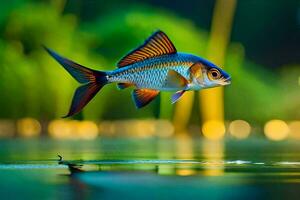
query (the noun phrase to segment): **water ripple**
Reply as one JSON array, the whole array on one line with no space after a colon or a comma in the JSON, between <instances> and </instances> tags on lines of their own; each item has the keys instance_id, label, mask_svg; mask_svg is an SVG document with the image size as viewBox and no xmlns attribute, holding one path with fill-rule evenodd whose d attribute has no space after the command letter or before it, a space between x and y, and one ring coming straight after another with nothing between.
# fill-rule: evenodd
<instances>
[{"instance_id":1,"label":"water ripple","mask_svg":"<svg viewBox=\"0 0 300 200\"><path fill-rule=\"evenodd\" d=\"M265 162L254 161L244 160L208 160L210 161L204 160L175 160L177 159L171 160L166 160L148 159L146 160L70 160L62 161L59 165L56 160L49 164L40 164L44 161L37 162L39 161L26 161L26 163L18 162L20 163L4 163L0 164L0 169L58 169L67 168L67 164L82 165L87 165L85 166L94 165L123 165L125 166L132 165L182 165L182 166L186 165L198 167L205 166L213 167L214 166L235 167L233 166L246 167L259 167L257 166L264 167L264 166L271 167L294 167L300 165L300 162L294 161L283 161L277 162L273 161Z\"/></svg>"},{"instance_id":2,"label":"water ripple","mask_svg":"<svg viewBox=\"0 0 300 200\"><path fill-rule=\"evenodd\" d=\"M59 169L66 168L68 167L64 165L52 164L0 164L0 169Z\"/></svg>"}]
</instances>

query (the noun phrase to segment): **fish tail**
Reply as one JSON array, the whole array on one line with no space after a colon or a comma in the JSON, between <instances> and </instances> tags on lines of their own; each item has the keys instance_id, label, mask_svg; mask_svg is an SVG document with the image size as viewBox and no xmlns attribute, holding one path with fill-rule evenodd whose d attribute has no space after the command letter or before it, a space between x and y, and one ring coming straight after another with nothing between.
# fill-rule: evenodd
<instances>
[{"instance_id":1,"label":"fish tail","mask_svg":"<svg viewBox=\"0 0 300 200\"><path fill-rule=\"evenodd\" d=\"M62 118L69 117L81 111L90 101L102 87L108 83L107 76L107 72L93 70L76 63L59 55L52 50L46 47L44 47L47 52L58 62L82 85L77 88L73 97L72 103L69 111L67 115Z\"/></svg>"}]
</instances>

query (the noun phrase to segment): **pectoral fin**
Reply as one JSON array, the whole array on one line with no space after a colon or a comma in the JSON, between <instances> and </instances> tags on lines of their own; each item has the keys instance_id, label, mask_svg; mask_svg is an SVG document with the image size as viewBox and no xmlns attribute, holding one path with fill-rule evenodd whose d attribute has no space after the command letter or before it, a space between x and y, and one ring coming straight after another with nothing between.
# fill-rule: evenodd
<instances>
[{"instance_id":1,"label":"pectoral fin","mask_svg":"<svg viewBox=\"0 0 300 200\"><path fill-rule=\"evenodd\" d=\"M132 94L133 96L133 98L137 108L141 108L145 106L151 102L159 93L159 91L158 90L146 89L135 89Z\"/></svg>"},{"instance_id":2,"label":"pectoral fin","mask_svg":"<svg viewBox=\"0 0 300 200\"><path fill-rule=\"evenodd\" d=\"M187 86L188 82L183 76L174 70L169 70L168 73L167 77L165 81L165 87L174 88L183 88Z\"/></svg>"},{"instance_id":3,"label":"pectoral fin","mask_svg":"<svg viewBox=\"0 0 300 200\"><path fill-rule=\"evenodd\" d=\"M172 99L170 100L172 100L172 104L173 104L181 98L181 97L185 92L185 90L180 90L182 91L177 91L176 93L172 95Z\"/></svg>"}]
</instances>

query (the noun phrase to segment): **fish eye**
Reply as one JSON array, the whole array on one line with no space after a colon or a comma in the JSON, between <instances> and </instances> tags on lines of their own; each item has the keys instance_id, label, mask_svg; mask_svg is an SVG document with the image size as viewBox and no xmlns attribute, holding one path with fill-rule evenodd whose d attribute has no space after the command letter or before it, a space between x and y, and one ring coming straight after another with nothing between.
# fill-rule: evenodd
<instances>
[{"instance_id":1,"label":"fish eye","mask_svg":"<svg viewBox=\"0 0 300 200\"><path fill-rule=\"evenodd\" d=\"M212 71L212 76L215 77L219 76L218 75L218 73L214 71L213 73Z\"/></svg>"},{"instance_id":2,"label":"fish eye","mask_svg":"<svg viewBox=\"0 0 300 200\"><path fill-rule=\"evenodd\" d=\"M221 76L221 74L219 70L215 69L211 69L209 72L209 78L212 79L219 79Z\"/></svg>"}]
</instances>

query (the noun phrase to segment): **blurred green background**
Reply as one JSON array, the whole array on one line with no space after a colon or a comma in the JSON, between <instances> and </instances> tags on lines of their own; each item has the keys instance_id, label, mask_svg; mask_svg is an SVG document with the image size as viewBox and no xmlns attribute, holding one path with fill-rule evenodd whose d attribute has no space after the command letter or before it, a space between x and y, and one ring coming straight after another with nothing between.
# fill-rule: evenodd
<instances>
[{"instance_id":1,"label":"blurred green background","mask_svg":"<svg viewBox=\"0 0 300 200\"><path fill-rule=\"evenodd\" d=\"M215 10L216 1L211 0L191 1L144 0L140 1L113 0L109 1L83 0L45 0L41 1L31 0L11 0L0 6L0 119L0 136L14 135L16 131L26 136L52 131L50 122L66 114L69 108L74 91L79 84L41 48L42 43L68 58L88 67L101 70L112 70L119 59L130 50L142 43L155 30L160 29L167 33L179 51L192 53L207 58L208 41L211 34L211 26ZM236 2L229 39L226 51L223 67L232 77L232 84L224 89L224 116L227 130L233 120L238 120L235 130L250 126L257 132L270 120L277 119L274 126L286 132L293 130L299 139L300 135L300 99L300 30L299 0L288 0L263 1L257 0L242 0ZM161 120L155 123L155 127L172 127L175 106L169 102L170 94L164 93L146 108L137 111L131 98L131 89L120 91L112 84L106 86L82 112L73 118L77 120L90 120L83 124L78 121L71 121L87 128L86 131L96 130L88 123L97 122L97 131L114 132L116 127L110 121L125 120L124 124L146 123L137 125L143 130L148 126L153 127L153 120ZM199 130L201 118L198 95L193 97L191 113L187 112L188 118L187 131ZM61 120L56 121L59 131L53 135L61 134L67 129ZM134 121L134 119L148 119L148 121ZM117 121L117 126L122 126L123 121ZM293 121L293 126L288 125Z\"/></svg>"}]
</instances>

